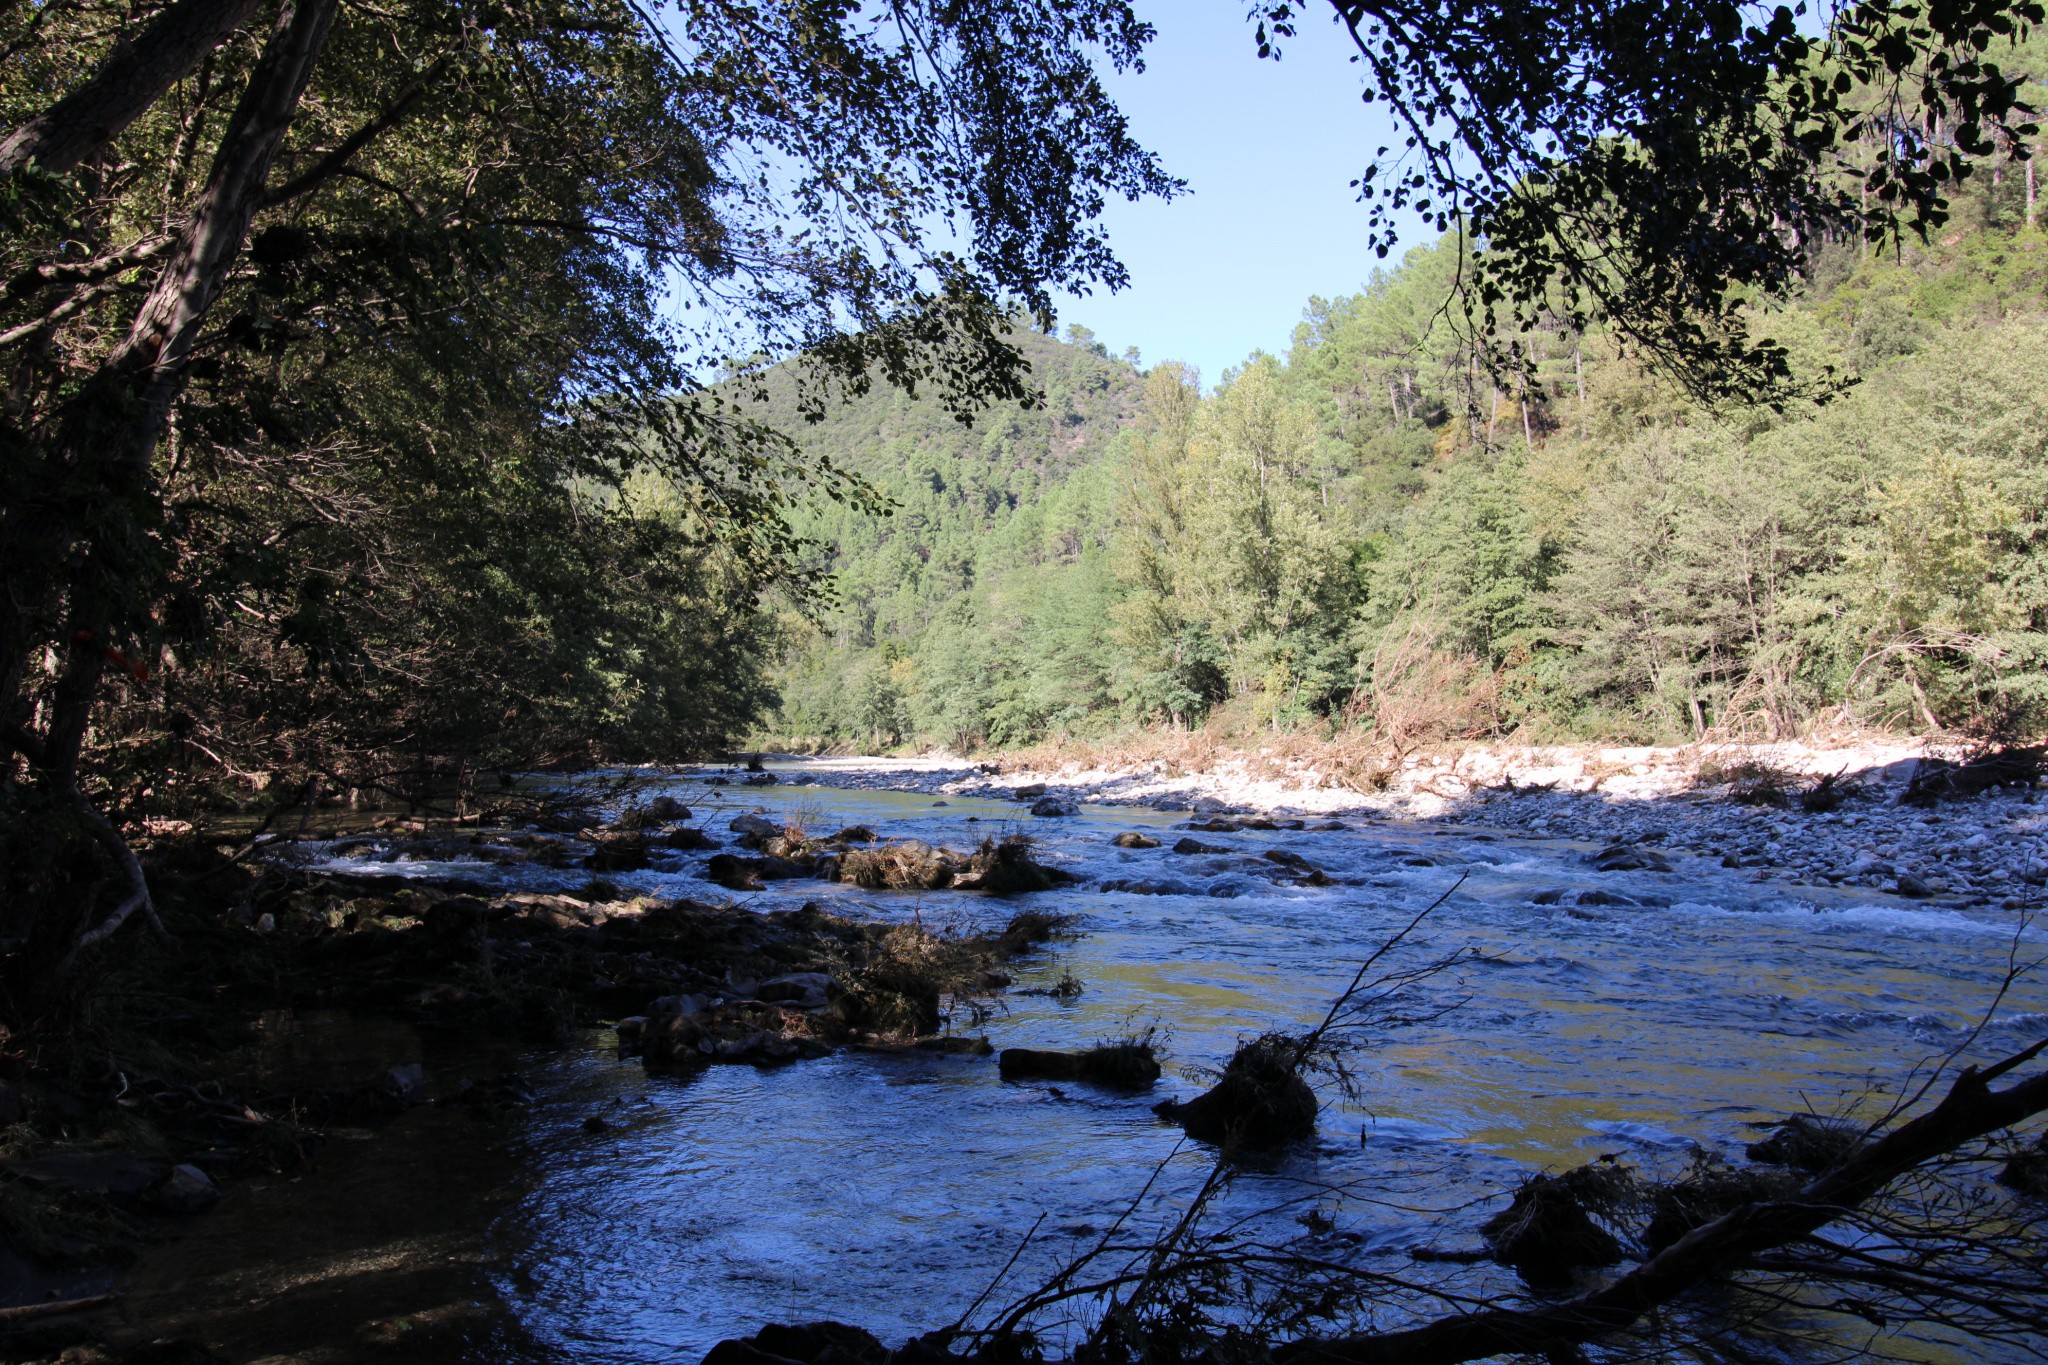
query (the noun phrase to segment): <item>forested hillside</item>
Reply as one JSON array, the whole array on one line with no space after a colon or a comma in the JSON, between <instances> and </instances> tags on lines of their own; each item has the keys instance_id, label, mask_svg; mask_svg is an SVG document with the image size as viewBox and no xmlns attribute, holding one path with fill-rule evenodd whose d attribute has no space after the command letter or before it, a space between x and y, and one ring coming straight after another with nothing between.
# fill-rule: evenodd
<instances>
[{"instance_id":1,"label":"forested hillside","mask_svg":"<svg viewBox=\"0 0 2048 1365\"><path fill-rule=\"evenodd\" d=\"M1598 328L1470 335L1442 308L1459 249L1451 239L1413 252L1353 297L1311 300L1286 357L1254 355L1206 391L1178 364L1138 371L1092 342L1031 341L1046 408L994 410L966 429L930 404L876 395L804 436L899 503L888 520L835 506L799 528L831 546L840 601L816 626L795 626L771 732L785 741L1015 745L1056 733L1098 735L1137 724L1352 728L1392 739L1496 735L1684 740L1707 732L1782 735L1832 713L1913 728L2035 731L2048 717L2048 245L2033 180L2017 165L1974 183L1942 237L1890 255L1844 241L1812 248L1803 295L1756 324L1786 346L1810 395L1784 408L1706 406L1645 371ZM1526 379L1488 380L1484 346L1520 357Z\"/></svg>"}]
</instances>

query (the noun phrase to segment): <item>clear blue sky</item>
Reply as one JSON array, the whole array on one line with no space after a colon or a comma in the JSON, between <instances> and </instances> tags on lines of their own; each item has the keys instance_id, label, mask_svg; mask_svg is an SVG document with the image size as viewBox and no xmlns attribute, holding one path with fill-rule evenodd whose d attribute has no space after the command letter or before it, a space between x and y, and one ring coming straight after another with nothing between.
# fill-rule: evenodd
<instances>
[{"instance_id":1,"label":"clear blue sky","mask_svg":"<svg viewBox=\"0 0 2048 1365\"><path fill-rule=\"evenodd\" d=\"M1366 210L1350 187L1377 148L1394 140L1386 115L1362 103L1359 70L1345 60L1349 41L1312 8L1279 62L1257 59L1253 31L1238 0L1140 0L1139 11L1159 30L1143 74L1116 78L1111 88L1140 142L1160 155L1168 171L1188 182L1189 193L1171 203L1113 204L1106 215L1112 246L1131 272L1131 285L1119 294L1059 299L1060 325L1082 324L1115 354L1136 345L1145 365L1174 358L1198 365L1207 386L1257 348L1283 354L1309 296L1355 293L1377 262L1365 243ZM1419 224L1404 233L1397 253L1430 238Z\"/></svg>"}]
</instances>

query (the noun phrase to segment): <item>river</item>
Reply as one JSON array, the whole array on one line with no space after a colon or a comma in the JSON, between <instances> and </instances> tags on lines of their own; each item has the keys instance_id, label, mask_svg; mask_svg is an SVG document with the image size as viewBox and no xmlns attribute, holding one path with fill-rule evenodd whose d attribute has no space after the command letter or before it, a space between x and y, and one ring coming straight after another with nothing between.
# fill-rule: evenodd
<instances>
[{"instance_id":1,"label":"river","mask_svg":"<svg viewBox=\"0 0 2048 1365\"><path fill-rule=\"evenodd\" d=\"M887 774L848 764L777 764L778 786L707 786L704 772L657 781L721 835L730 814L800 811L815 829L865 823L889 837L968 847L985 834L1025 829L1042 857L1085 879L1030 901L1077 916L1074 935L1020 964L1017 983L984 1020L962 1008L952 1026L997 1045L1073 1048L1151 1028L1164 1049L1168 1073L1155 1094L1120 1095L1073 1084L1003 1083L992 1057L847 1053L769 1071L733 1066L681 1080L650 1078L601 1034L517 1060L534 1100L509 1138L454 1137L428 1120L386 1138L363 1196L395 1205L369 1221L402 1242L408 1219L471 1222L462 1292L492 1299L497 1318L476 1358L562 1359L630 1365L691 1359L764 1323L834 1319L867 1327L891 1343L1022 1294L1118 1218L1164 1162L1132 1226L1168 1220L1207 1170L1208 1155L1151 1112L1164 1095L1192 1096L1240 1038L1318 1020L1336 992L1386 936L1456 885L1394 958L1402 964L1463 950L1466 962L1417 988L1424 1020L1360 1041L1357 1099L1321 1083L1319 1137L1241 1175L1213 1216L1264 1236L1301 1232L1311 1209L1331 1253L1412 1270L1408 1249L1469 1246L1500 1194L1533 1172L1615 1155L1674 1172L1699 1148L1739 1157L1757 1121L1894 1092L1914 1066L1961 1044L1991 1006L2018 933L2014 912L1929 907L1871 892L1780 886L1699 859L1675 858L1676 871L1594 872L1585 846L1454 825L1345 816L1343 829L1197 834L1231 853L1174 854L1185 813L1093 804L1070 818L1032 819L1015 802L889 790ZM812 900L851 916L918 917L929 927L999 927L1018 903L953 892L874 894L851 886L783 881L749 900L766 910ZM2023 981L1999 1005L1968 1055L1998 1054L2030 1040L2048 1023L2048 982ZM297 1216L290 1191L243 1190L211 1217L221 1275L238 1237ZM533 867L393 863L415 875L489 876L518 885L567 890L588 875ZM625 890L718 899L730 894L699 880L703 858L613 877ZM1279 848L1326 870L1333 886L1276 885L1261 854ZM1178 877L1200 894L1142 896L1099 889L1104 879ZM138 1312L171 1294L160 1255L140 1272ZM1110 842L1129 829L1159 834L1169 847L1129 851ZM1589 887L1641 904L1570 903ZM451 1142L479 1142L474 1161L451 1156Z\"/></svg>"}]
</instances>

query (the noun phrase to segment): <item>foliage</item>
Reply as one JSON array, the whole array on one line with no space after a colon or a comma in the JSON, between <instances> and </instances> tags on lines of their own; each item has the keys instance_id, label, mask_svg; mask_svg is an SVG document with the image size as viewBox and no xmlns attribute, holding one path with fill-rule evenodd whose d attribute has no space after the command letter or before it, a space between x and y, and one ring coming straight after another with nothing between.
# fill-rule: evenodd
<instances>
[{"instance_id":1,"label":"foliage","mask_svg":"<svg viewBox=\"0 0 2048 1365\"><path fill-rule=\"evenodd\" d=\"M2048 419L2048 237L2000 200L2010 186L1978 183L1957 210L1984 225L1890 257L1842 242L1819 258L1799 299L1770 318L1789 355L1859 376L1843 396L1786 410L1700 403L1595 332L1524 338L1544 385L1523 395L1489 382L1476 350L1436 316L1458 269L1455 239L1417 250L1354 297L1312 300L1288 357L1253 356L1207 395L1187 368L1168 361L1141 375L1083 347L1034 340L1034 362L1049 391L1069 392L1072 365L1106 375L1119 401L1076 414L1071 461L1035 467L1036 499L1010 504L926 492L960 484L952 464L1031 416L991 415L977 431L929 431L926 447L880 446L849 418L820 453L862 473L905 504L888 532L849 516L835 524L844 597L789 668L784 709L769 727L820 742L1010 745L1134 726L1349 730L1402 748L1438 737L1510 734L1672 741L1714 734L1781 736L1840 712L1873 723L2013 735L2048 726L2048 573L2042 558ZM863 695L859 660L885 657L902 690L886 732L833 710ZM930 539L926 524L965 525L962 541Z\"/></svg>"},{"instance_id":2,"label":"foliage","mask_svg":"<svg viewBox=\"0 0 2048 1365\"><path fill-rule=\"evenodd\" d=\"M1175 192L1101 88L1097 68L1132 68L1150 34L1120 0L973 7L913 0L874 17L832 2L758 7L696 0L657 14L629 0L342 6L335 0L174 0L140 6L64 1L1 11L0 350L8 392L0 423L0 811L32 850L112 801L135 814L220 795L312 793L307 779L416 788L417 770L554 757L676 755L717 746L767 701L761 664L776 627L760 598L770 585L801 601L816 579L784 510L802 496L871 504L859 481L802 453L702 374L748 375L801 352L797 417L873 383L932 391L951 410L1031 397L1006 334L1013 309L1123 278L1097 223L1105 198ZM94 890L93 857L67 873L42 856L9 860L10 907ZM138 872L106 925L150 906Z\"/></svg>"},{"instance_id":3,"label":"foliage","mask_svg":"<svg viewBox=\"0 0 2048 1365\"><path fill-rule=\"evenodd\" d=\"M1752 330L1757 299L1784 299L1806 280L1815 243L1852 238L1882 247L1927 237L1947 223L1966 177L2028 149L2037 132L2028 98L2027 38L2048 13L2037 0L1860 0L1804 24L1805 7L1694 0L1623 6L1608 0L1548 0L1534 4L1448 4L1425 0L1330 0L1329 8L1365 76L1365 99L1383 103L1404 135L1400 149L1379 148L1354 184L1371 211L1371 243L1385 257L1403 210L1478 243L1462 298L1493 375L1530 388L1525 334L1550 326L1578 334L1597 324L1701 398L1781 401L1826 377L1796 374L1784 344ZM1255 3L1260 55L1275 57L1315 6L1294 0Z\"/></svg>"}]
</instances>

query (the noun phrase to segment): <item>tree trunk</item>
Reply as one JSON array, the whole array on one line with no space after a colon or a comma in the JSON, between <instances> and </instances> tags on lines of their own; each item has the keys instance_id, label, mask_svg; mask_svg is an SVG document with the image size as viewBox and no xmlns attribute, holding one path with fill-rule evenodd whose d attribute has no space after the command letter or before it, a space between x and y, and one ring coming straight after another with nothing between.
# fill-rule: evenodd
<instances>
[{"instance_id":1,"label":"tree trunk","mask_svg":"<svg viewBox=\"0 0 2048 1365\"><path fill-rule=\"evenodd\" d=\"M2024 215L2026 226L2033 229L2037 222L2037 184L2035 159L2031 154L2025 163L2025 210Z\"/></svg>"},{"instance_id":2,"label":"tree trunk","mask_svg":"<svg viewBox=\"0 0 2048 1365\"><path fill-rule=\"evenodd\" d=\"M33 161L45 171L61 175L115 138L245 22L257 6L257 0L175 0L138 33L121 40L89 80L16 129L0 145L0 178L13 177Z\"/></svg>"},{"instance_id":3,"label":"tree trunk","mask_svg":"<svg viewBox=\"0 0 2048 1365\"><path fill-rule=\"evenodd\" d=\"M43 765L62 784L74 779L87 722L110 646L141 567L133 509L150 507L150 464L201 323L217 297L261 199L265 181L333 23L338 0L288 0L217 149L208 180L174 249L130 327L66 420L58 462L99 504L80 520L96 529L70 578L67 670L57 689Z\"/></svg>"}]
</instances>

